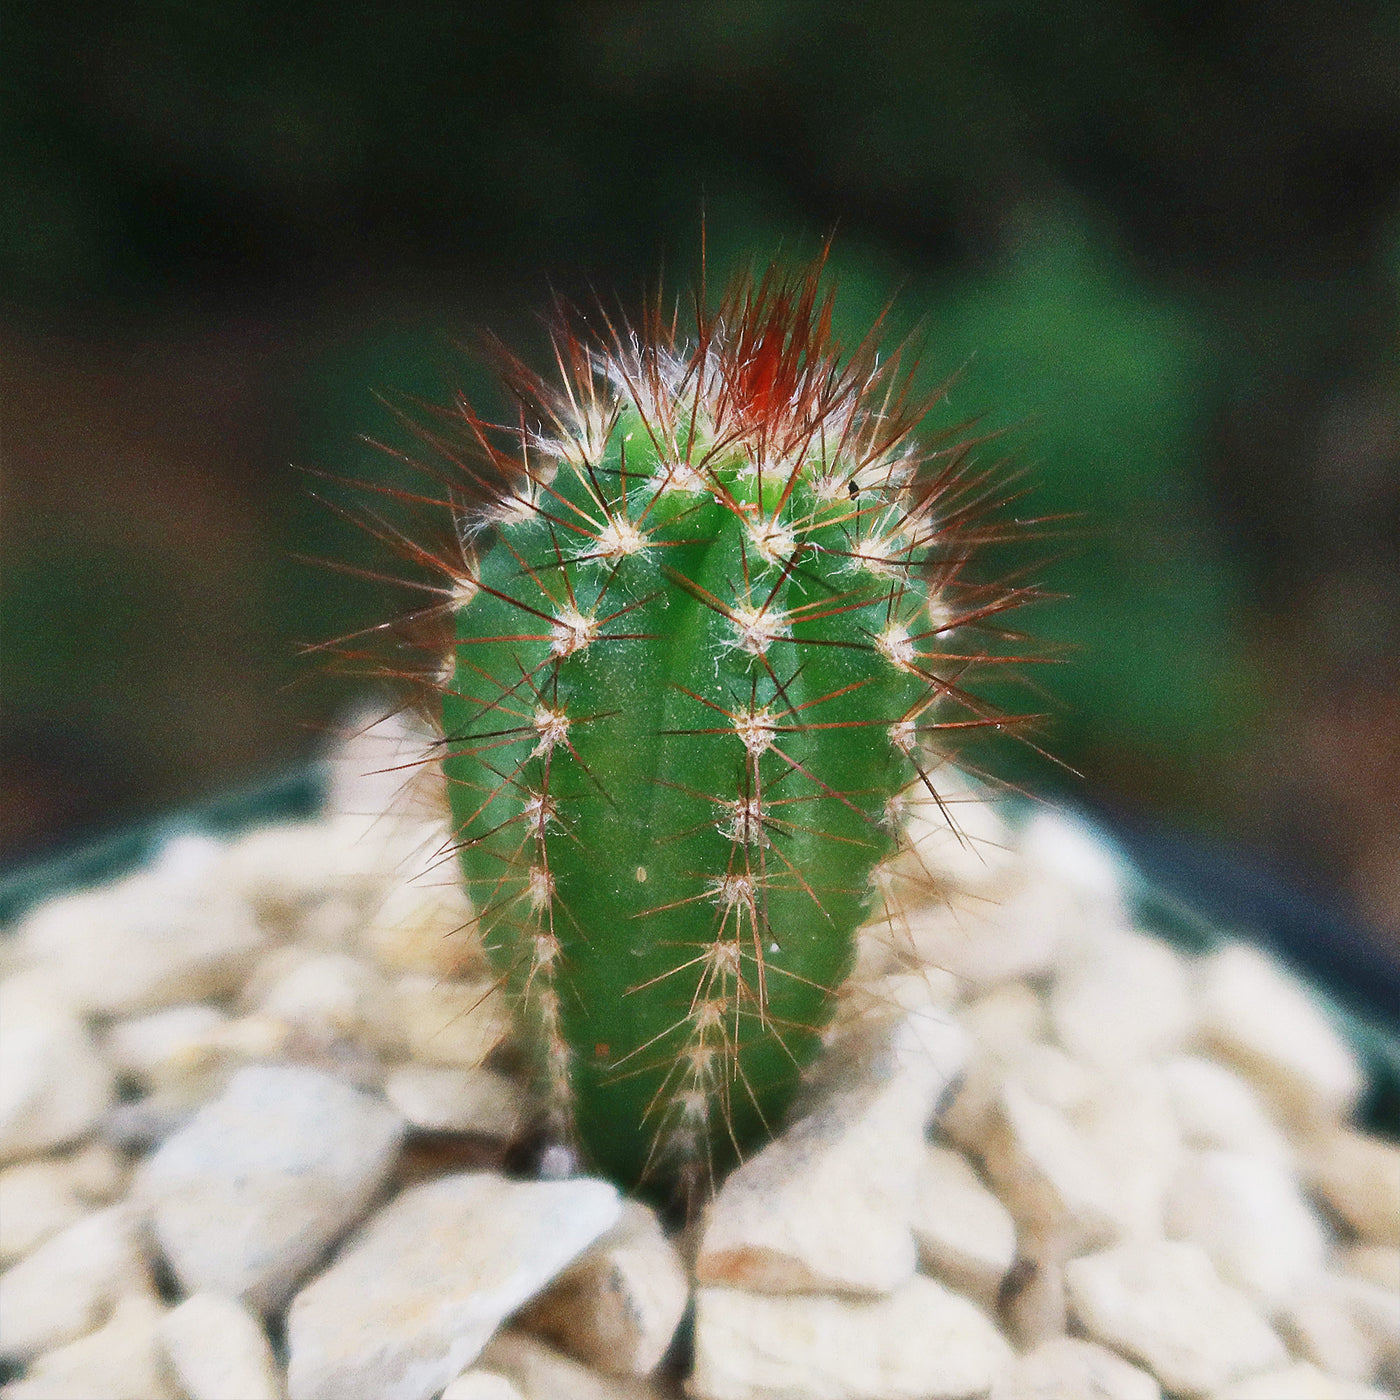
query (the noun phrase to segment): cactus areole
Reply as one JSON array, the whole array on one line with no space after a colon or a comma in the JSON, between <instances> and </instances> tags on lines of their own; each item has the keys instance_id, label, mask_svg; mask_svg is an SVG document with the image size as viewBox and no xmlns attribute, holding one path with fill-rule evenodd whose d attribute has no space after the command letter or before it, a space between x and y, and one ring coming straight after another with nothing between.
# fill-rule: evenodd
<instances>
[{"instance_id":1,"label":"cactus areole","mask_svg":"<svg viewBox=\"0 0 1400 1400\"><path fill-rule=\"evenodd\" d=\"M897 846L901 795L926 779L940 733L1005 722L964 690L969 670L992 659L980 637L1024 592L973 584L964 566L987 526L988 477L970 472L963 444L921 445L914 433L931 400L915 402L898 353L882 359L871 336L843 355L831 335L831 297L818 266L742 279L687 332L652 309L636 326L581 332L565 317L554 335L559 375L553 382L511 362L507 379L522 409L517 427L490 427L463 403L445 412L456 434L423 434L450 463L455 544L446 571L455 638L439 680L444 763L460 863L490 959L514 1006L520 1040L532 1056L551 1135L578 1150L587 1168L658 1196L693 1194L776 1130L826 1026L871 900L872 872Z\"/></svg>"}]
</instances>

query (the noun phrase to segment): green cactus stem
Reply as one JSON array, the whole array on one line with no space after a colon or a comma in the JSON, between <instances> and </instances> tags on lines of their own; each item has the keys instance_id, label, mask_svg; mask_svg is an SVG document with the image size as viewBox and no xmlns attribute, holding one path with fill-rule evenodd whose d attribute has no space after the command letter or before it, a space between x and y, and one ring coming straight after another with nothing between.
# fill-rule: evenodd
<instances>
[{"instance_id":1,"label":"green cactus stem","mask_svg":"<svg viewBox=\"0 0 1400 1400\"><path fill-rule=\"evenodd\" d=\"M489 955L514 1004L522 1040L531 1048L553 1135L579 1149L588 1168L659 1194L697 1191L776 1129L819 1042L870 900L872 870L896 848L901 793L927 777L928 746L938 735L1007 721L966 691L969 670L992 658L974 638L1025 594L971 584L964 569L985 525L989 478L969 471L964 445L921 447L913 436L929 402L915 402L898 353L881 360L872 336L843 357L831 336L831 298L817 266L743 280L685 336L653 310L638 325L584 337L563 321L555 339L560 379L552 385L512 362L508 377L522 408L516 429L489 428L461 403L451 414L472 448L451 447L457 545L448 562L455 633L440 692L443 751L460 863Z\"/></svg>"}]
</instances>

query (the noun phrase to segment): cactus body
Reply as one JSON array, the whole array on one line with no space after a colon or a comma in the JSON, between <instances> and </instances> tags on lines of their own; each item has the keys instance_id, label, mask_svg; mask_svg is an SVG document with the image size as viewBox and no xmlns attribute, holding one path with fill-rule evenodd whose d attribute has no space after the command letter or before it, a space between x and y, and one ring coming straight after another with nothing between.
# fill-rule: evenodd
<instances>
[{"instance_id":1,"label":"cactus body","mask_svg":"<svg viewBox=\"0 0 1400 1400\"><path fill-rule=\"evenodd\" d=\"M982 656L954 645L1010 600L972 588L961 575L981 487L964 476L961 449L918 450L906 378L867 341L843 362L832 345L818 269L741 285L686 343L651 315L638 333L558 337L561 385L514 371L522 426L502 439L461 408L480 449L472 502L456 512L463 553L453 573L455 636L440 708L458 855L492 962L514 1001L523 1041L532 1047L554 1134L579 1145L589 1166L625 1183L694 1190L776 1127L818 1042L868 906L871 872L896 844L898 796L919 776L929 732L995 722L962 688L963 672Z\"/></svg>"}]
</instances>

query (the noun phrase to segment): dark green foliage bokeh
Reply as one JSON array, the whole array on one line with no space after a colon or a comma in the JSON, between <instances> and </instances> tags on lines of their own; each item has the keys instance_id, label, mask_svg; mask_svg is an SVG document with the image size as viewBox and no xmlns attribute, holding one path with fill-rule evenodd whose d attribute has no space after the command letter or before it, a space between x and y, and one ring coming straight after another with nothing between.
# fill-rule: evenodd
<instances>
[{"instance_id":1,"label":"dark green foliage bokeh","mask_svg":"<svg viewBox=\"0 0 1400 1400\"><path fill-rule=\"evenodd\" d=\"M207 629L259 654L248 733L235 761L276 763L307 746L299 724L325 722L346 692L306 680L295 646L363 626L405 601L373 583L299 563L302 555L373 564L377 547L305 493L322 489L291 464L395 481L402 471L356 438L403 433L372 391L440 400L459 386L500 412L483 370L454 347L474 326L490 326L538 360L549 290L632 303L661 266L676 289L697 271L703 210L712 282L746 255L811 251L832 227L848 335L895 295L897 326L922 326L926 382L958 375L941 422L980 417L1031 488L1012 513L1061 519L1005 560L1068 596L1025 620L1057 655L1010 704L1047 709L1044 745L1096 787L1220 824L1247 801L1239 765L1261 718L1295 687L1300 653L1331 666L1394 653L1400 590L1383 588L1379 623L1347 634L1304 616L1329 557L1357 557L1371 579L1390 577L1397 548L1374 512L1333 510L1328 556L1318 548L1315 444L1330 404L1357 385L1394 385L1400 156L1400 7L1157 3L838 4L833 0L363 5L155 0L115 7L11 5L0 60L0 243L5 322L28 333L139 345L169 324L199 324L212 338L258 321L279 347L250 402L255 429L229 458L249 501L246 588ZM139 519L159 480L103 496L106 529L82 534L18 506L4 595L7 708L19 762L51 723L99 759L92 789L111 795L56 827L109 825L191 792L190 773L226 776L233 761L197 723L212 677L156 665L188 566L120 522ZM1056 770L1013 748L990 760L1012 775L1054 782ZM15 476L63 469L17 446Z\"/></svg>"}]
</instances>

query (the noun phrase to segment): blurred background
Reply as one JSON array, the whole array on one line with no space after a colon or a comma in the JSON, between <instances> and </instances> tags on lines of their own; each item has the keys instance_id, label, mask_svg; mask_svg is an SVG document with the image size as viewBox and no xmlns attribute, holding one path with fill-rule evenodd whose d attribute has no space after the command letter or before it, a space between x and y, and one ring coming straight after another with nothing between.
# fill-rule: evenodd
<instances>
[{"instance_id":1,"label":"blurred background","mask_svg":"<svg viewBox=\"0 0 1400 1400\"><path fill-rule=\"evenodd\" d=\"M302 558L373 562L379 549L315 499L313 470L382 477L390 467L359 440L397 431L376 392L443 400L460 386L489 410L499 405L486 374L457 348L483 326L535 357L551 292L634 305L659 272L681 289L698 267L703 212L712 278L751 255L811 253L833 228L841 326L856 334L893 294L897 329L921 325L928 383L957 372L946 421L981 416L1034 486L1021 513L1076 515L1071 537L1037 549L1044 584L1069 596L1025 620L1068 658L1036 676L1053 717L1042 740L1083 782L1007 754L1008 773L1229 840L1283 866L1400 943L1400 4L1007 0L958 4L792 0L319 3L11 0L0 57L0 305L5 471L0 867L272 772L315 750L355 695L298 648L382 618L404 600Z\"/></svg>"}]
</instances>

